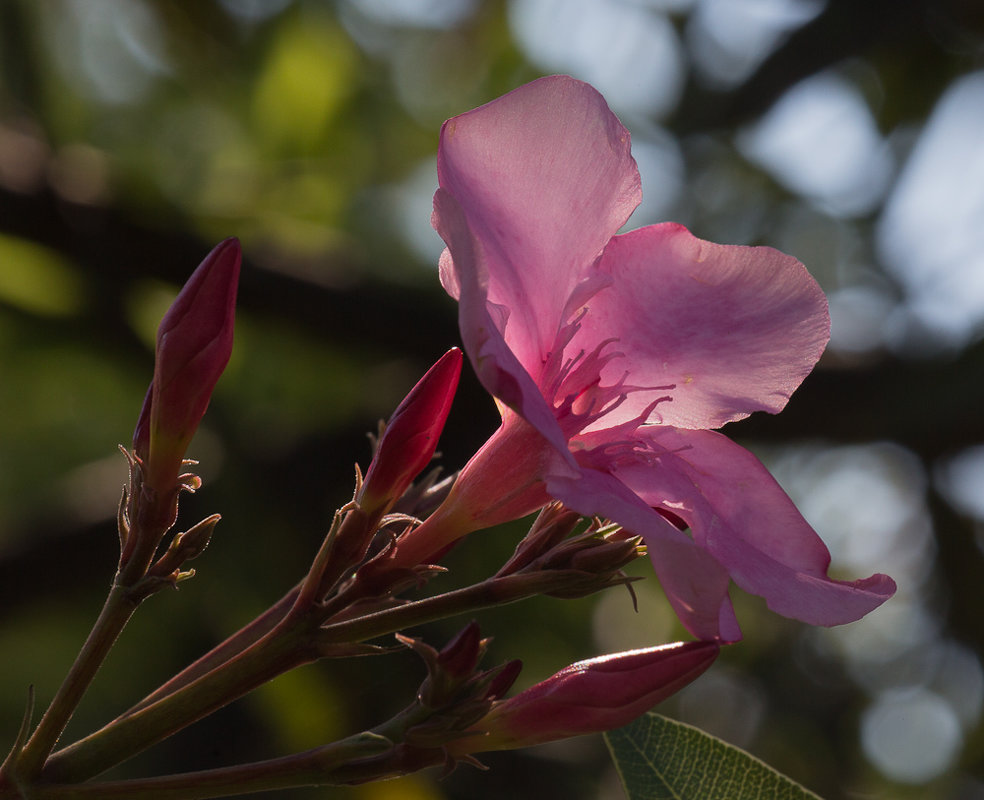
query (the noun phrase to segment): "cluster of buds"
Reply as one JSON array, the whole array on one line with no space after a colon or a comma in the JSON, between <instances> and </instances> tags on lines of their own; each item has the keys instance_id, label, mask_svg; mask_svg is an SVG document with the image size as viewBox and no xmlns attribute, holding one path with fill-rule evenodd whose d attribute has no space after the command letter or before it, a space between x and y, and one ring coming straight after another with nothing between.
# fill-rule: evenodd
<instances>
[{"instance_id":1,"label":"cluster of buds","mask_svg":"<svg viewBox=\"0 0 984 800\"><path fill-rule=\"evenodd\" d=\"M446 745L460 758L470 752L520 746L621 725L693 680L716 658L718 645L706 643L677 644L579 662L510 700L501 699L520 672L519 660L488 670L477 669L490 640L481 638L477 624L471 623L440 652L419 639L397 634L400 641L421 656L429 671L416 699L427 718L406 731L406 744L418 746ZM420 508L437 505L453 485L452 479L435 485L436 470L414 485L432 460L457 388L464 356L454 347L436 362L405 397L374 440L374 455L364 476L358 470L354 500L340 511L300 591L301 601L293 600L293 613L306 613L306 604L316 608L319 624L336 627L378 609L399 605L397 594L444 570L429 563L407 563L400 558L400 536L420 523ZM231 354L234 309L241 256L237 241L230 238L215 248L199 266L163 319L158 332L154 376L134 434L132 463L140 482L130 493L169 497L181 488L196 489L194 476L179 476L187 447L207 407L213 389ZM595 518L580 533L581 515L556 502L547 502L511 557L488 581L489 586L506 583L520 596L543 594L574 599L630 580L621 569L646 552L640 538ZM146 573L147 578L176 581L188 575L180 566L203 551L219 518L216 514L178 535Z\"/></svg>"},{"instance_id":2,"label":"cluster of buds","mask_svg":"<svg viewBox=\"0 0 984 800\"><path fill-rule=\"evenodd\" d=\"M520 542L512 556L496 574L500 577L521 573L529 575L544 571L565 572L572 579L563 587L544 593L551 596L571 599L591 594L607 587L622 584L628 585L631 581L621 569L647 552L641 538L627 533L619 527L596 520L591 521L586 530L577 535L572 535L581 520L580 515L567 509L560 503L552 502L544 506L528 533Z\"/></svg>"},{"instance_id":3,"label":"cluster of buds","mask_svg":"<svg viewBox=\"0 0 984 800\"><path fill-rule=\"evenodd\" d=\"M403 736L406 748L442 749L448 766L459 760L473 761L473 753L523 748L580 735L603 732L625 725L698 678L717 658L721 646L715 642L695 641L622 652L578 662L508 699L501 699L520 674L522 664L517 659L488 670L478 669L491 639L481 639L478 625L473 621L440 651L419 640L399 635L399 640L419 654L427 666L427 675L418 692L415 713L425 718L410 725Z\"/></svg>"},{"instance_id":4,"label":"cluster of buds","mask_svg":"<svg viewBox=\"0 0 984 800\"><path fill-rule=\"evenodd\" d=\"M398 635L398 639L422 658L427 668L427 675L417 692L417 704L428 713L427 720L415 725L407 731L405 741L411 745L427 747L442 746L467 734L470 728L487 714L495 702L512 686L521 669L521 661L514 660L488 670L479 670L478 666L491 640L481 638L478 623L472 622L439 651L419 639Z\"/></svg>"},{"instance_id":5,"label":"cluster of buds","mask_svg":"<svg viewBox=\"0 0 984 800\"><path fill-rule=\"evenodd\" d=\"M537 519L503 567L479 584L420 599L400 596L448 570L436 563L455 540L439 528L456 524L456 515L439 512L454 491L455 478L438 481L439 470L427 471L452 405L462 366L462 351L453 347L429 369L381 428L364 478L357 466L354 498L339 510L305 578L277 604L102 729L60 751L53 748L88 683L129 616L146 596L195 574L184 566L207 548L220 517L215 513L161 544L177 522L179 494L201 487L185 454L209 404L213 390L230 357L241 254L238 242L230 238L216 247L197 268L164 317L157 333L155 371L127 455L131 476L118 512L121 553L117 576L107 605L69 678L30 737L29 720L0 771L0 799L21 798L20 786L81 783L286 671L314 659L387 652L370 641L389 633L421 657L428 671L413 702L391 720L362 735L289 757L203 774L200 781L240 791L262 774L266 785L300 785L311 780L312 763L324 783L352 783L400 774L427 766L475 761L473 753L524 746L621 726L700 675L718 655L717 643L693 642L612 655L575 664L509 699L504 697L522 669L517 659L486 670L479 665L490 644L473 621L441 650L400 632L416 625L538 595L575 598L630 581L622 569L645 552L639 537L595 518L580 531L581 515L543 497ZM142 786L102 785L107 796L141 796ZM195 779L171 776L149 781L155 789ZM442 518L431 541L425 527L434 515Z\"/></svg>"}]
</instances>

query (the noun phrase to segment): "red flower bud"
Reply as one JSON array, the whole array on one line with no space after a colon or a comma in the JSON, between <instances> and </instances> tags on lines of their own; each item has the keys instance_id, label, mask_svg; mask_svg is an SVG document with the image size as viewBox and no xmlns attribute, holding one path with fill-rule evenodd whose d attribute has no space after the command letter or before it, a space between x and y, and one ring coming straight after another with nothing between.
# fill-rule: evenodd
<instances>
[{"instance_id":1,"label":"red flower bud","mask_svg":"<svg viewBox=\"0 0 984 800\"><path fill-rule=\"evenodd\" d=\"M463 680L472 676L488 645L489 640L481 638L480 628L476 622L472 621L455 636L438 654L437 663L442 670L453 680Z\"/></svg>"},{"instance_id":2,"label":"red flower bud","mask_svg":"<svg viewBox=\"0 0 984 800\"><path fill-rule=\"evenodd\" d=\"M524 747L583 734L605 731L623 726L682 688L704 672L717 657L720 648L716 642L696 641L618 653L576 663L509 699L496 704L472 730L487 736L463 738L458 746L463 753Z\"/></svg>"},{"instance_id":3,"label":"red flower bud","mask_svg":"<svg viewBox=\"0 0 984 800\"><path fill-rule=\"evenodd\" d=\"M174 488L185 452L206 410L213 390L230 357L233 343L234 313L242 252L237 239L229 238L216 246L193 273L161 321L157 334L155 370L134 434L133 450L144 464L144 483L160 492Z\"/></svg>"},{"instance_id":4,"label":"red flower bud","mask_svg":"<svg viewBox=\"0 0 984 800\"><path fill-rule=\"evenodd\" d=\"M364 510L369 513L388 506L402 495L416 476L425 468L432 458L449 412L458 383L462 362L461 349L453 348L434 364L404 399L391 417L380 440L358 499Z\"/></svg>"}]
</instances>

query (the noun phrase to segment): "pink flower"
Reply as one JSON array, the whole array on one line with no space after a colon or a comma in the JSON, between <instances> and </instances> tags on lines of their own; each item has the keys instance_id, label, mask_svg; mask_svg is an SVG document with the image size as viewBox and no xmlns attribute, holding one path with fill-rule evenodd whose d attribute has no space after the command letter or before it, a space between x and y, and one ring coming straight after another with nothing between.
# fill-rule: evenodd
<instances>
[{"instance_id":1,"label":"pink flower","mask_svg":"<svg viewBox=\"0 0 984 800\"><path fill-rule=\"evenodd\" d=\"M402 495L416 476L425 468L432 458L452 404L458 383L463 357L460 349L452 348L430 368L395 410L386 427L366 475L359 499L364 511L371 513L388 506Z\"/></svg>"},{"instance_id":2,"label":"pink flower","mask_svg":"<svg viewBox=\"0 0 984 800\"><path fill-rule=\"evenodd\" d=\"M665 223L615 235L642 198L628 133L594 88L565 76L536 80L484 106L448 121L442 131L433 222L449 247L441 258L441 282L458 303L464 346L483 385L499 402L503 424L466 467L444 505L401 546L407 558L428 556L462 534L530 512L552 496L582 514L605 517L644 537L657 575L682 622L699 638L741 638L728 595L729 578L782 614L814 624L833 625L856 620L889 598L896 587L886 575L846 583L826 577L830 553L755 456L711 430L759 411L779 412L818 359L829 337L829 318L824 294L799 261L770 248L717 245L697 239L680 225Z\"/></svg>"},{"instance_id":3,"label":"pink flower","mask_svg":"<svg viewBox=\"0 0 984 800\"><path fill-rule=\"evenodd\" d=\"M192 274L163 318L158 329L154 376L146 397L134 434L133 444L136 455L144 462L144 483L161 492L171 491L175 486L185 452L208 406L212 392L230 357L233 343L234 316L241 257L239 241L230 237L215 247Z\"/></svg>"},{"instance_id":4,"label":"pink flower","mask_svg":"<svg viewBox=\"0 0 984 800\"><path fill-rule=\"evenodd\" d=\"M509 699L496 703L485 717L473 728L473 732L486 734L480 738L466 736L448 747L450 753L514 749L585 734L611 730L625 725L675 693L701 675L715 660L719 651L719 644L712 642L679 643L613 654L576 663Z\"/></svg>"}]
</instances>

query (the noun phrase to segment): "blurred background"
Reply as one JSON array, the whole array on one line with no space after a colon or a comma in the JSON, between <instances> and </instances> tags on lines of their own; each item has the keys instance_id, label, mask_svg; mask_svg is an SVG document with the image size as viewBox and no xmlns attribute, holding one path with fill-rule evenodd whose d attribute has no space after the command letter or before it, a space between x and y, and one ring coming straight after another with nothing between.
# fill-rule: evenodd
<instances>
[{"instance_id":1,"label":"blurred background","mask_svg":"<svg viewBox=\"0 0 984 800\"><path fill-rule=\"evenodd\" d=\"M984 482L984 5L976 0L404 0L1 0L0 5L0 750L12 743L30 682L46 704L96 616L116 564L115 509L126 471L115 445L128 442L151 372L154 328L178 287L217 240L238 235L245 251L235 353L189 455L200 458L205 487L181 507L185 525L215 511L224 517L194 579L147 602L118 644L66 734L72 740L98 727L282 595L307 567L335 507L350 497L354 462L368 463L368 432L457 337L455 304L441 291L434 268L442 243L428 226L440 122L543 74L566 72L595 84L630 130L646 197L629 226L674 219L714 242L774 245L805 262L830 296L834 337L820 365L779 417L758 416L726 429L767 463L829 545L839 578L888 572L899 582L898 596L859 624L816 630L772 615L758 599L734 593L746 640L728 649L711 671L661 710L746 748L827 798L983 799ZM423 675L411 654L299 669L112 772L117 778L210 767L313 747L386 718L404 703ZM542 600L479 615L484 634L496 636L488 664L521 657L523 686L588 655L685 638L652 579L638 583L639 613L623 589L580 601ZM286 798L618 798L620 793L600 736L485 759L492 772L463 769L352 789L312 789L277 795ZM496 427L496 410L468 371L442 443L443 465L455 470ZM448 558L447 589L493 573L523 532L516 527L475 537ZM438 646L467 619L414 631Z\"/></svg>"}]
</instances>

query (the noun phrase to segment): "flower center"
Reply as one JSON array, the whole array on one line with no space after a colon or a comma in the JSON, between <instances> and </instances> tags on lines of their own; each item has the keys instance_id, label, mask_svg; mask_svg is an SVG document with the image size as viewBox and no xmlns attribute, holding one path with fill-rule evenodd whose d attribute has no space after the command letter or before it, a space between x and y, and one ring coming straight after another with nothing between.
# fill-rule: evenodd
<instances>
[{"instance_id":1,"label":"flower center","mask_svg":"<svg viewBox=\"0 0 984 800\"><path fill-rule=\"evenodd\" d=\"M622 352L611 349L620 340L614 337L601 341L591 352L581 349L569 356L568 347L580 327L581 320L588 309L583 308L574 319L559 331L552 350L547 354L538 387L551 405L562 430L568 439L591 428L600 420L622 405L631 393L643 391L666 391L675 388L675 384L647 387L630 385L627 381L630 373L626 370L613 384L603 385L601 374L603 369L611 362L624 357ZM648 421L659 403L673 400L671 395L664 395L650 402L640 414L617 424L618 428L629 431Z\"/></svg>"}]
</instances>

